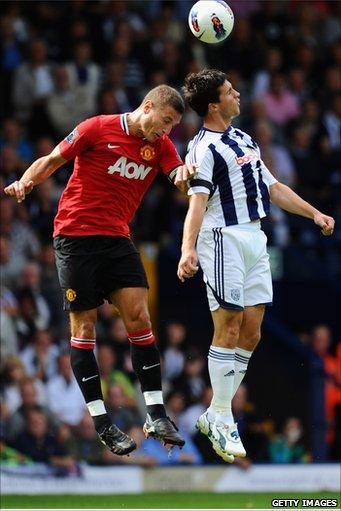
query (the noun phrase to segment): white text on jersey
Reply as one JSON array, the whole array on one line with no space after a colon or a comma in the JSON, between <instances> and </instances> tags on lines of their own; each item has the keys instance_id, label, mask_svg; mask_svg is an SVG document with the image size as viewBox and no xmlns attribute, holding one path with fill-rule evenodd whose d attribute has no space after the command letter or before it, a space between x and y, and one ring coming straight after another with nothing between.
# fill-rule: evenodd
<instances>
[{"instance_id":1,"label":"white text on jersey","mask_svg":"<svg viewBox=\"0 0 341 511\"><path fill-rule=\"evenodd\" d=\"M115 172L119 172L121 176L130 179L137 179L144 180L149 173L152 169L152 167L147 167L141 163L140 165L135 162L127 161L127 158L122 156L112 165L108 167L108 174L114 174Z\"/></svg>"}]
</instances>

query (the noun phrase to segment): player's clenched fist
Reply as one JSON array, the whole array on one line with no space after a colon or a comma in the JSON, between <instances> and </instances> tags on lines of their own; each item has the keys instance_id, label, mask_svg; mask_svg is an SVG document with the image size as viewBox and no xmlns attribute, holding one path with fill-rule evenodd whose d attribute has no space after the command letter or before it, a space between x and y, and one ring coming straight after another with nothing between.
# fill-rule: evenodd
<instances>
[{"instance_id":1,"label":"player's clenched fist","mask_svg":"<svg viewBox=\"0 0 341 511\"><path fill-rule=\"evenodd\" d=\"M196 176L197 170L197 164L186 164L178 167L174 183L177 188L184 193L186 193L188 189L188 181Z\"/></svg>"},{"instance_id":2,"label":"player's clenched fist","mask_svg":"<svg viewBox=\"0 0 341 511\"><path fill-rule=\"evenodd\" d=\"M21 181L15 181L8 186L4 188L4 191L6 195L16 198L18 203L22 202L25 198L27 194L29 194L32 190L34 185L33 181L24 182L20 180Z\"/></svg>"},{"instance_id":3,"label":"player's clenched fist","mask_svg":"<svg viewBox=\"0 0 341 511\"><path fill-rule=\"evenodd\" d=\"M316 213L314 217L314 221L316 225L320 227L323 235L328 236L332 234L333 234L334 229L335 221L333 218L322 213Z\"/></svg>"},{"instance_id":4,"label":"player's clenched fist","mask_svg":"<svg viewBox=\"0 0 341 511\"><path fill-rule=\"evenodd\" d=\"M187 278L191 278L197 273L198 269L198 260L197 255L195 250L191 250L183 253L181 258L179 262L177 274L182 283Z\"/></svg>"}]
</instances>

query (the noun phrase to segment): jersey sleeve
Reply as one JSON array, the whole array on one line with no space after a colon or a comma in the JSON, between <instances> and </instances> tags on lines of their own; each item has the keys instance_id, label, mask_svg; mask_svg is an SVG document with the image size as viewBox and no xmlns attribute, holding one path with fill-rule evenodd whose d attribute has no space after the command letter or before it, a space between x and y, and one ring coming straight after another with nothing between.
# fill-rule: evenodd
<instances>
[{"instance_id":1,"label":"jersey sleeve","mask_svg":"<svg viewBox=\"0 0 341 511\"><path fill-rule=\"evenodd\" d=\"M210 194L213 189L213 184L212 180L214 163L213 155L211 150L206 146L204 150L197 152L196 158L196 162L198 165L198 169L196 177L190 180L189 185L188 195L192 195L195 193L203 193ZM188 153L186 157L186 162L191 159L190 153Z\"/></svg>"},{"instance_id":2,"label":"jersey sleeve","mask_svg":"<svg viewBox=\"0 0 341 511\"><path fill-rule=\"evenodd\" d=\"M261 168L263 179L263 180L267 185L268 187L278 182L277 180L269 170L266 166L262 160L261 161Z\"/></svg>"},{"instance_id":3,"label":"jersey sleeve","mask_svg":"<svg viewBox=\"0 0 341 511\"><path fill-rule=\"evenodd\" d=\"M183 162L180 156L177 151L175 146L170 139L166 136L162 141L162 145L160 154L159 165L163 173L166 174L169 179L173 182L176 173L176 169L183 164Z\"/></svg>"},{"instance_id":4,"label":"jersey sleeve","mask_svg":"<svg viewBox=\"0 0 341 511\"><path fill-rule=\"evenodd\" d=\"M98 129L100 121L100 117L98 116L87 119L76 126L72 132L68 135L59 143L59 147L62 157L68 160L74 159L77 155L83 152L89 148L93 143L98 135Z\"/></svg>"}]
</instances>

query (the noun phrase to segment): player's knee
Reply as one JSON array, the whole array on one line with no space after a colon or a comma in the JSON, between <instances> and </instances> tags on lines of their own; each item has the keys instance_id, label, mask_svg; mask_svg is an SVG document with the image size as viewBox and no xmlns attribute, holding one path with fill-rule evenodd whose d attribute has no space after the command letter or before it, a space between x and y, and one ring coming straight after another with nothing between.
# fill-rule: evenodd
<instances>
[{"instance_id":1,"label":"player's knee","mask_svg":"<svg viewBox=\"0 0 341 511\"><path fill-rule=\"evenodd\" d=\"M135 308L131 310L131 313L126 325L128 330L129 331L137 329L151 329L151 323L149 314L147 310L143 307L135 307Z\"/></svg>"}]
</instances>

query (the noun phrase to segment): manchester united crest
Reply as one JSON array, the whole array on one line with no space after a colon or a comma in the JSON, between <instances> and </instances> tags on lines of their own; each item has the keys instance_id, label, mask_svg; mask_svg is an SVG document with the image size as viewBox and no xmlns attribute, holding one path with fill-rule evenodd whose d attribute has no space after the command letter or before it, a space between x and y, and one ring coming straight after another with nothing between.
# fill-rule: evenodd
<instances>
[{"instance_id":1,"label":"manchester united crest","mask_svg":"<svg viewBox=\"0 0 341 511\"><path fill-rule=\"evenodd\" d=\"M76 298L76 292L72 289L70 288L66 290L66 297L69 302L71 302L75 300Z\"/></svg>"},{"instance_id":2,"label":"manchester united crest","mask_svg":"<svg viewBox=\"0 0 341 511\"><path fill-rule=\"evenodd\" d=\"M144 160L150 161L151 160L155 157L155 149L150 145L145 145L141 148L140 153L140 154Z\"/></svg>"}]
</instances>

